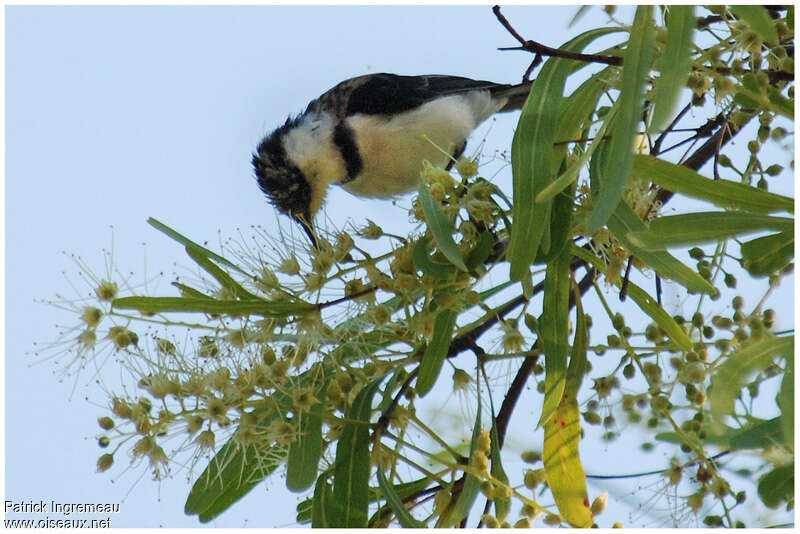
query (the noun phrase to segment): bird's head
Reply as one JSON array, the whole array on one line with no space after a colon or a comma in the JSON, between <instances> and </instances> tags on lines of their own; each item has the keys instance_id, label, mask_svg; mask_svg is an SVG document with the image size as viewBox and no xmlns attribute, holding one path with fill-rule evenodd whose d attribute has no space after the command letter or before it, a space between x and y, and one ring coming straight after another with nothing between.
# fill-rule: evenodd
<instances>
[{"instance_id":1,"label":"bird's head","mask_svg":"<svg viewBox=\"0 0 800 534\"><path fill-rule=\"evenodd\" d=\"M288 156L284 145L283 139L292 128L296 126L296 120L289 118L286 123L264 138L253 155L252 162L259 187L267 196L271 203L280 211L298 222L309 237L313 245L316 246L316 239L313 232L312 193L312 187L308 179L301 169Z\"/></svg>"}]
</instances>

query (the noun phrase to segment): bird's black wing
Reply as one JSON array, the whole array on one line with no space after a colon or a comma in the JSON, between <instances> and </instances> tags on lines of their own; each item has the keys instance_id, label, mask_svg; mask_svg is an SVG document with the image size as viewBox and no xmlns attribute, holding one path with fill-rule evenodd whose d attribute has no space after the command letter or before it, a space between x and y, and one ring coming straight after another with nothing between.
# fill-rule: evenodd
<instances>
[{"instance_id":1,"label":"bird's black wing","mask_svg":"<svg viewBox=\"0 0 800 534\"><path fill-rule=\"evenodd\" d=\"M486 81L473 80L468 78L443 75L406 76L384 73L361 76L344 81L327 92L309 105L309 110L326 110L341 118L356 114L379 115L391 115L414 109L438 97L479 89L495 90L509 86Z\"/></svg>"}]
</instances>

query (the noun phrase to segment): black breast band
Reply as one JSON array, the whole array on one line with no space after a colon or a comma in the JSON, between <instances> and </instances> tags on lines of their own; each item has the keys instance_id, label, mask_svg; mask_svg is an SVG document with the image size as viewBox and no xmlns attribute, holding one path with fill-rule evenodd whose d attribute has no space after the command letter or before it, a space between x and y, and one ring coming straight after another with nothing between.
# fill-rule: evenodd
<instances>
[{"instance_id":1,"label":"black breast band","mask_svg":"<svg viewBox=\"0 0 800 534\"><path fill-rule=\"evenodd\" d=\"M341 120L334 129L333 142L339 150L345 163L347 174L346 178L339 183L343 184L349 182L357 178L363 168L363 162L358 149L353 130Z\"/></svg>"}]
</instances>

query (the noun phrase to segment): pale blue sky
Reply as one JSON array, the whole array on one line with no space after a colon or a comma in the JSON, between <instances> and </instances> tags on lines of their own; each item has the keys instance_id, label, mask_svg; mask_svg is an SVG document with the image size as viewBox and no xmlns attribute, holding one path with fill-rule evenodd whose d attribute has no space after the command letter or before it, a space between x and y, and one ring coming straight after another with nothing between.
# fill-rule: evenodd
<instances>
[{"instance_id":1,"label":"pale blue sky","mask_svg":"<svg viewBox=\"0 0 800 534\"><path fill-rule=\"evenodd\" d=\"M274 229L276 216L255 185L249 157L262 136L339 80L369 72L453 74L508 83L518 81L532 57L520 52L498 52L495 48L517 44L496 21L489 6L453 7L6 7L6 499L75 502L123 502L121 514L112 518L113 526L198 526L196 519L181 512L189 487L181 476L158 485L145 478L136 482L142 470L94 474L99 449L93 439L104 396L81 379L69 403L73 381L57 382L51 362L32 366L34 342L51 342L57 335L55 324L74 324L75 316L36 302L62 292L75 298L61 271L73 276L77 269L62 252L80 254L96 273L104 273L101 249L110 247L113 224L114 263L122 269L153 272L189 265L181 248L144 223L152 215L199 242L217 240L255 224ZM298 496L288 494L279 475L254 490L212 526L292 526ZM566 28L576 8L509 6L503 12L523 34L555 47L605 17L596 7L576 27ZM327 215L340 226L349 219L360 225L366 217L403 229L408 224L406 212L388 202L359 200L335 189L328 199ZM485 147L488 152L509 148L515 115L499 118ZM166 282L160 283L161 294L171 294Z\"/></svg>"}]
</instances>

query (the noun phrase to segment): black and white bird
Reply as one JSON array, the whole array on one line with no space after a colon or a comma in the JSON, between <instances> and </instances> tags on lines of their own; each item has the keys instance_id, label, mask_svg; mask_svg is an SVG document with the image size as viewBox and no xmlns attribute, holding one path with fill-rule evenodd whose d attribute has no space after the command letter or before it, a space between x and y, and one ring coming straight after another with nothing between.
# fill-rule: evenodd
<instances>
[{"instance_id":1,"label":"black and white bird","mask_svg":"<svg viewBox=\"0 0 800 534\"><path fill-rule=\"evenodd\" d=\"M313 218L322 205L330 184L340 185L355 196L389 198L415 189L425 160L436 166L448 168L465 149L467 138L475 128L494 113L522 108L531 84L509 85L445 75L404 76L379 72L343 81L310 103L302 114L287 121L263 139L252 159L259 186L276 208L299 222L314 245Z\"/></svg>"}]
</instances>

